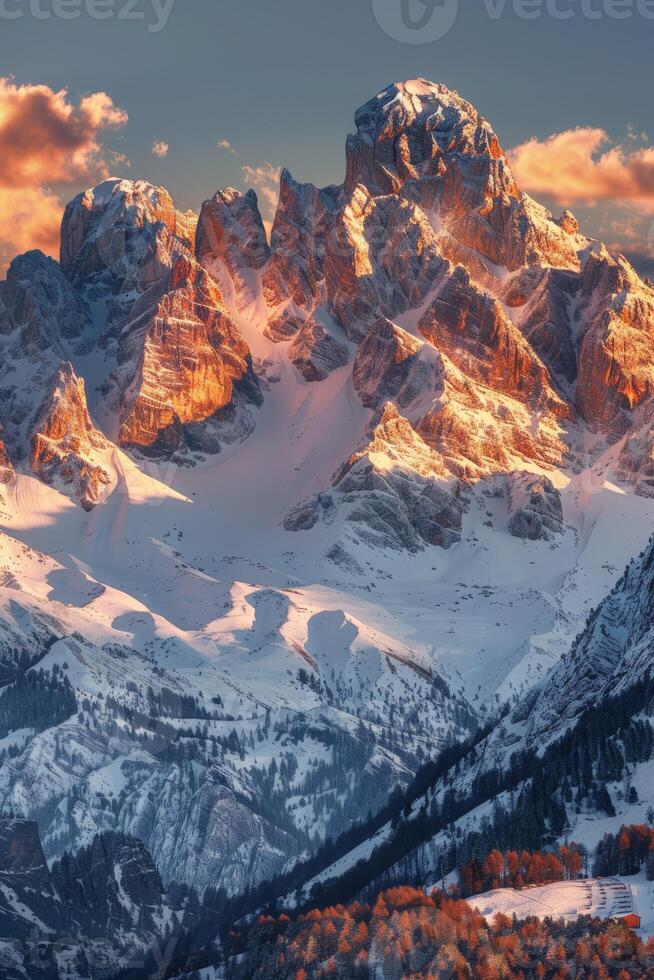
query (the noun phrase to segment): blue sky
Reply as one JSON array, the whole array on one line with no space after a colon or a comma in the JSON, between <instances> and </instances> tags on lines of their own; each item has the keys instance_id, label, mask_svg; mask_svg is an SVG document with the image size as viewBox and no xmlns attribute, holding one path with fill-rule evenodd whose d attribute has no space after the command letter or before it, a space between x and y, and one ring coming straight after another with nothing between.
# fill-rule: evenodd
<instances>
[{"instance_id":1,"label":"blue sky","mask_svg":"<svg viewBox=\"0 0 654 980\"><path fill-rule=\"evenodd\" d=\"M406 44L385 33L372 7L387 0L176 0L164 28L155 32L159 17L151 0L129 0L140 20L117 18L127 0L99 0L113 16L100 22L89 15L84 4L98 0L62 0L74 20L46 17L61 0L0 0L0 9L22 15L0 22L0 73L20 84L43 83L56 90L66 86L73 101L90 92L105 91L130 118L126 125L101 137L104 145L127 156L131 165L123 173L166 185L182 208L195 208L221 185L243 186L243 167L288 166L297 178L323 184L343 179L345 135L353 128L353 110L393 80L422 76L448 84L474 103L493 124L505 148L580 126L602 129L620 144L626 140L627 126L653 140L652 95L654 20L642 17L635 0L558 0L556 9L573 15L564 21L547 12L554 0L530 0L499 2L502 16L488 16L499 0L460 0L456 23L443 39L423 44ZM606 221L607 204L597 207L575 207L596 233ZM165 159L152 155L154 140L170 145ZM536 20L519 16L519 10L540 13ZM411 0L416 14L426 11L420 0ZM217 145L228 139L236 154ZM615 12L630 15L618 20Z\"/></svg>"}]
</instances>

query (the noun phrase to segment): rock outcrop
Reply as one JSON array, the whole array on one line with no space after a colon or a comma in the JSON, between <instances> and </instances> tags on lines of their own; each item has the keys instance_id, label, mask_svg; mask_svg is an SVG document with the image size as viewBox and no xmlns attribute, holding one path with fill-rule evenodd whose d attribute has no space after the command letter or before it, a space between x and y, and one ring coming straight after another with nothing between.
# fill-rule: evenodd
<instances>
[{"instance_id":1,"label":"rock outcrop","mask_svg":"<svg viewBox=\"0 0 654 980\"><path fill-rule=\"evenodd\" d=\"M71 855L67 854L52 866L52 878L54 887L69 911L73 929L76 934L92 939L105 938L138 932L144 936L157 936L168 911L164 886L150 856L143 843L123 834L104 833L95 837L92 844Z\"/></svg>"},{"instance_id":2,"label":"rock outcrop","mask_svg":"<svg viewBox=\"0 0 654 980\"><path fill-rule=\"evenodd\" d=\"M29 454L31 433L30 426L35 408L43 397L60 362L67 359L73 353L86 351L89 340L89 322L88 311L83 301L70 284L55 261L37 250L15 258L9 268L6 280L0 283L0 426L7 454L14 465L20 464Z\"/></svg>"},{"instance_id":3,"label":"rock outcrop","mask_svg":"<svg viewBox=\"0 0 654 980\"><path fill-rule=\"evenodd\" d=\"M71 364L67 362L62 364L54 376L34 421L31 438L30 467L44 482L71 488L85 510L92 510L106 494L111 482L110 474L102 464L109 449L108 442L92 423L87 407L84 381L77 377Z\"/></svg>"},{"instance_id":4,"label":"rock outcrop","mask_svg":"<svg viewBox=\"0 0 654 980\"><path fill-rule=\"evenodd\" d=\"M120 337L118 383L122 392L119 440L124 445L155 453L171 453L188 448L208 452L219 452L221 439L228 441L249 434L254 424L245 406L261 404L262 398L258 381L254 373L249 349L223 302L222 294L210 274L190 256L181 255L162 283L148 292L136 303Z\"/></svg>"},{"instance_id":5,"label":"rock outcrop","mask_svg":"<svg viewBox=\"0 0 654 980\"><path fill-rule=\"evenodd\" d=\"M333 522L339 515L347 520L359 539L378 547L418 552L428 544L448 547L459 540L465 502L459 482L452 478L439 455L429 448L392 403L387 402L371 424L368 443L348 460L335 476L331 490L297 506L286 518L285 527L292 531L309 530L321 522Z\"/></svg>"},{"instance_id":6,"label":"rock outcrop","mask_svg":"<svg viewBox=\"0 0 654 980\"><path fill-rule=\"evenodd\" d=\"M549 540L556 534L563 531L563 508L560 494L548 478L525 473L512 475L507 478L510 517L509 526L510 533L515 537L531 540Z\"/></svg>"},{"instance_id":7,"label":"rock outcrop","mask_svg":"<svg viewBox=\"0 0 654 980\"><path fill-rule=\"evenodd\" d=\"M0 484L5 486L11 483L15 478L15 470L8 453L2 435L2 431L0 428Z\"/></svg>"},{"instance_id":8,"label":"rock outcrop","mask_svg":"<svg viewBox=\"0 0 654 980\"><path fill-rule=\"evenodd\" d=\"M382 318L370 331L358 348L353 370L353 385L362 402L366 407L375 409L381 407L388 399L393 401L403 410L417 402L433 399L442 393L444 378L442 362L436 350L408 333L386 318Z\"/></svg>"},{"instance_id":9,"label":"rock outcrop","mask_svg":"<svg viewBox=\"0 0 654 980\"><path fill-rule=\"evenodd\" d=\"M66 934L67 918L65 906L53 885L42 847L37 823L29 820L10 818L0 818L0 937L20 941L33 937L35 929L44 938L51 936L62 936Z\"/></svg>"},{"instance_id":10,"label":"rock outcrop","mask_svg":"<svg viewBox=\"0 0 654 980\"><path fill-rule=\"evenodd\" d=\"M178 216L171 197L164 188L155 187L144 181L109 179L77 196L66 208L62 222L61 241L61 268L72 284L79 289L95 287L94 292L98 297L108 290L117 296L133 288L143 291L159 279L170 264L170 254L175 240L188 249L188 216Z\"/></svg>"},{"instance_id":11,"label":"rock outcrop","mask_svg":"<svg viewBox=\"0 0 654 980\"><path fill-rule=\"evenodd\" d=\"M302 326L289 348L289 358L306 382L317 382L323 380L336 369L343 367L348 363L349 353L347 346L339 340L321 323L311 317Z\"/></svg>"},{"instance_id":12,"label":"rock outcrop","mask_svg":"<svg viewBox=\"0 0 654 980\"><path fill-rule=\"evenodd\" d=\"M88 311L80 297L63 274L57 262L36 249L14 259L8 270L6 280L0 283L0 337L14 339L13 352L15 356L23 356L33 362L53 347L57 348L63 340L71 341L73 347L84 339L84 335L88 328Z\"/></svg>"},{"instance_id":13,"label":"rock outcrop","mask_svg":"<svg viewBox=\"0 0 654 980\"><path fill-rule=\"evenodd\" d=\"M262 269L270 257L270 249L258 205L256 193L252 190L244 194L232 188L217 192L212 199L204 201L197 226L196 253L197 260L216 274L220 272L221 262L230 278L236 302L245 302L241 294L247 290L247 271Z\"/></svg>"},{"instance_id":14,"label":"rock outcrop","mask_svg":"<svg viewBox=\"0 0 654 980\"><path fill-rule=\"evenodd\" d=\"M654 365L652 357L652 346L654 338L654 289L643 282L624 257L613 258L601 247L589 255L582 272L579 295L580 339L578 360L579 369L576 393L576 405L581 416L593 431L605 433L610 437L620 437L633 423L633 412L654 395Z\"/></svg>"}]
</instances>

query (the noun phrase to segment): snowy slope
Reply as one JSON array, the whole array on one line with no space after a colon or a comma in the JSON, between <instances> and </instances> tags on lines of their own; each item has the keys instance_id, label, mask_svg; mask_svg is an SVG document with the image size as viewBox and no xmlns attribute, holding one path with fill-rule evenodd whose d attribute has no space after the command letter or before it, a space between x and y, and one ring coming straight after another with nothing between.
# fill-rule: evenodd
<instances>
[{"instance_id":1,"label":"snowy slope","mask_svg":"<svg viewBox=\"0 0 654 980\"><path fill-rule=\"evenodd\" d=\"M500 913L511 917L515 914L520 920L531 916L561 918L572 921L581 916L589 916L602 919L620 918L632 912L640 916L642 928L637 932L644 940L654 933L654 904L652 883L647 881L642 873L636 877L600 879L585 879L531 887L520 890L503 888L472 897L466 901L488 918Z\"/></svg>"}]
</instances>

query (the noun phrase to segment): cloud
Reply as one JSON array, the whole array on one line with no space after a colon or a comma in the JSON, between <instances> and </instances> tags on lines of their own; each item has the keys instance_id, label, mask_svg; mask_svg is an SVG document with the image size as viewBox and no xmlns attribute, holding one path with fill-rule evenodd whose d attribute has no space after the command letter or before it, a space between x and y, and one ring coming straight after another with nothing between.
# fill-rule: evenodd
<instances>
[{"instance_id":1,"label":"cloud","mask_svg":"<svg viewBox=\"0 0 654 980\"><path fill-rule=\"evenodd\" d=\"M98 138L104 130L122 127L128 120L127 114L116 106L105 92L97 92L84 96L78 104L72 103L65 89L55 91L45 85L16 85L12 78L0 77L0 249L0 271L12 255L30 248L38 247L51 254L58 254L58 227L63 206L57 190L66 185L94 183L109 176L108 159Z\"/></svg>"},{"instance_id":2,"label":"cloud","mask_svg":"<svg viewBox=\"0 0 654 980\"><path fill-rule=\"evenodd\" d=\"M544 140L532 139L510 150L508 154L518 184L528 192L546 196L561 204L585 203L591 205L601 201L630 201L654 211L654 146L629 150L623 145L610 146L611 139L603 129L580 127L555 134Z\"/></svg>"},{"instance_id":3,"label":"cloud","mask_svg":"<svg viewBox=\"0 0 654 980\"><path fill-rule=\"evenodd\" d=\"M169 151L170 147L168 143L163 141L155 141L152 146L152 154L159 158L164 158L168 156Z\"/></svg>"},{"instance_id":4,"label":"cloud","mask_svg":"<svg viewBox=\"0 0 654 980\"><path fill-rule=\"evenodd\" d=\"M127 115L115 106L107 93L99 92L84 96L78 105L71 104L66 89L57 92L44 85L15 85L11 79L0 77L0 158L2 162L0 186L31 187L38 185L72 184L91 179L101 179L108 175L98 136L102 130L122 126L127 122Z\"/></svg>"},{"instance_id":5,"label":"cloud","mask_svg":"<svg viewBox=\"0 0 654 980\"><path fill-rule=\"evenodd\" d=\"M217 143L218 147L224 149L228 152L235 156L238 155L236 150L228 139L222 139Z\"/></svg>"},{"instance_id":6,"label":"cloud","mask_svg":"<svg viewBox=\"0 0 654 980\"><path fill-rule=\"evenodd\" d=\"M14 189L0 188L0 273L3 274L12 259L17 255L31 249L37 248L58 258L59 248L60 226L63 208L62 200L55 194L40 187L26 188L17 193Z\"/></svg>"},{"instance_id":7,"label":"cloud","mask_svg":"<svg viewBox=\"0 0 654 980\"><path fill-rule=\"evenodd\" d=\"M279 184L281 169L266 162L262 165L255 167L248 165L242 166L243 179L249 185L256 187L267 204L272 216L277 208L279 196Z\"/></svg>"}]
</instances>

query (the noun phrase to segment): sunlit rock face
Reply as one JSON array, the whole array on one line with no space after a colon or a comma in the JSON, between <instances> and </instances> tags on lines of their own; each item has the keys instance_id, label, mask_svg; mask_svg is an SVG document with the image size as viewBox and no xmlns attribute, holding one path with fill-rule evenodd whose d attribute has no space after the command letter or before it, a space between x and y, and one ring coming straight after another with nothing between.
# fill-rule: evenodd
<instances>
[{"instance_id":1,"label":"sunlit rock face","mask_svg":"<svg viewBox=\"0 0 654 980\"><path fill-rule=\"evenodd\" d=\"M553 264L578 267L578 240L547 217L547 212L522 195L517 186L508 161L490 124L466 101L445 86L420 79L391 85L357 111L355 118L357 133L348 138L346 189L350 192L361 183L376 195L404 193L417 202L426 213L435 208L449 235L492 261L512 270L542 258L557 259Z\"/></svg>"},{"instance_id":2,"label":"sunlit rock face","mask_svg":"<svg viewBox=\"0 0 654 980\"><path fill-rule=\"evenodd\" d=\"M564 416L570 412L553 390L546 368L494 298L478 289L463 268L458 267L441 288L420 321L419 329L432 345L445 354L473 380L502 393L510 395L535 409L550 409Z\"/></svg>"},{"instance_id":3,"label":"sunlit rock face","mask_svg":"<svg viewBox=\"0 0 654 980\"><path fill-rule=\"evenodd\" d=\"M103 498L111 481L109 473L98 461L99 455L107 451L109 447L106 439L95 428L89 416L86 400L84 381L76 376L71 363L63 363L54 376L44 399L36 415L32 430L30 460L31 471L47 483L70 487L85 509L90 510Z\"/></svg>"},{"instance_id":4,"label":"sunlit rock face","mask_svg":"<svg viewBox=\"0 0 654 980\"><path fill-rule=\"evenodd\" d=\"M624 257L613 258L602 248L590 254L582 272L579 304L580 326L582 335L579 352L579 372L576 401L579 412L593 430L619 436L633 424L633 411L651 399L654 389L654 363L652 357L652 347L654 339L654 289L643 282Z\"/></svg>"},{"instance_id":5,"label":"sunlit rock face","mask_svg":"<svg viewBox=\"0 0 654 980\"><path fill-rule=\"evenodd\" d=\"M192 244L187 238L187 222L178 216L169 193L146 182L111 179L79 195L66 208L62 222L61 237L61 268L71 283L93 303L104 302L106 313L105 331L120 328L136 298L163 278L170 270L176 250L189 248Z\"/></svg>"},{"instance_id":6,"label":"sunlit rock face","mask_svg":"<svg viewBox=\"0 0 654 980\"><path fill-rule=\"evenodd\" d=\"M107 349L108 378L103 391L120 420L116 440L122 445L161 455L190 451L218 452L222 443L246 436L255 425L245 405L261 403L260 389L252 369L250 353L226 307L223 293L208 271L195 260L195 228L190 216L177 212L168 193L145 182L109 181L81 195L67 208L62 225L62 268L88 301L104 308L99 344ZM222 244L235 272L236 251L258 234L256 196L224 194L207 203L198 235L201 253L210 238ZM253 226L237 244L233 240L239 222L249 223ZM236 209L238 220L229 220L230 208ZM266 260L266 248L252 263Z\"/></svg>"},{"instance_id":7,"label":"sunlit rock face","mask_svg":"<svg viewBox=\"0 0 654 980\"><path fill-rule=\"evenodd\" d=\"M222 294L212 277L191 256L180 256L164 282L141 298L121 334L119 352L119 379L124 391L119 439L122 444L148 450L171 451L183 449L190 440L194 448L216 452L220 447L221 436L231 442L237 432L244 434L253 424L244 404L261 405L260 387L253 371L249 349L224 305ZM202 423L207 423L207 433L202 432Z\"/></svg>"}]
</instances>

